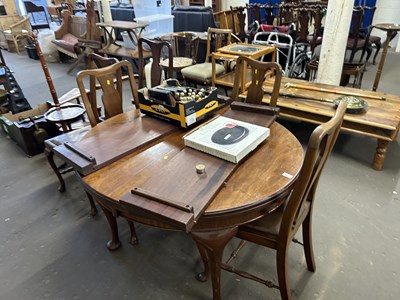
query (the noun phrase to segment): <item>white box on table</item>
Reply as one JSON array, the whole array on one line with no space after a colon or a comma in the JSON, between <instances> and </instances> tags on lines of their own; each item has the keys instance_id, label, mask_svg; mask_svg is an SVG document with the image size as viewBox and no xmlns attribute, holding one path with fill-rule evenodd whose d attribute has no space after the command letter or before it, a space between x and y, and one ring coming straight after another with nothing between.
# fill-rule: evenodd
<instances>
[{"instance_id":1,"label":"white box on table","mask_svg":"<svg viewBox=\"0 0 400 300\"><path fill-rule=\"evenodd\" d=\"M237 163L252 151L270 135L270 130L269 128L221 116L218 117L207 123L198 127L191 132L184 136L184 144L187 146L195 149L218 157L234 163Z\"/></svg>"}]
</instances>

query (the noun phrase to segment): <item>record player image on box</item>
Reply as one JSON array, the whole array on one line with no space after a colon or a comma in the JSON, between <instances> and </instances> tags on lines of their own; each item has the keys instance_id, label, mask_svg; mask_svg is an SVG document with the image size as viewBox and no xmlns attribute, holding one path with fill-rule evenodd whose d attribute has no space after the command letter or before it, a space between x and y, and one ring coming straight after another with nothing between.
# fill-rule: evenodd
<instances>
[{"instance_id":1,"label":"record player image on box","mask_svg":"<svg viewBox=\"0 0 400 300\"><path fill-rule=\"evenodd\" d=\"M139 102L141 112L170 122L185 128L190 126L210 115L218 108L217 88L213 87L208 87L199 89L185 86L180 86L177 81L172 79L164 82L159 86L150 89L144 88L139 91Z\"/></svg>"}]
</instances>

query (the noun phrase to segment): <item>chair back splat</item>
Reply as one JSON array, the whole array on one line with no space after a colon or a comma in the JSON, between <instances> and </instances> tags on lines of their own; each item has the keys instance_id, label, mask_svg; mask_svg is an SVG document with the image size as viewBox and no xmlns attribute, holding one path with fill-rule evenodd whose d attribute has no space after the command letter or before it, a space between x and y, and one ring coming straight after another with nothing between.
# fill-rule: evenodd
<instances>
[{"instance_id":1,"label":"chair back splat","mask_svg":"<svg viewBox=\"0 0 400 300\"><path fill-rule=\"evenodd\" d=\"M291 299L291 292L288 279L288 251L291 241L298 242L293 238L300 227L302 225L303 243L306 261L308 270L315 272L315 263L312 245L312 214L314 197L321 174L332 150L340 130L347 104L343 101L338 107L334 116L327 122L317 127L313 132L309 140L304 160L303 165L298 178L294 185L292 192L288 197L283 205L274 211L248 224L239 226L237 237L243 240L239 246L243 247L244 241L249 241L276 250L276 262L279 286L282 299ZM268 287L277 287L275 284L243 271L237 270L225 264L221 267L226 270L256 281L265 283ZM233 252L237 255L239 247Z\"/></svg>"},{"instance_id":2,"label":"chair back splat","mask_svg":"<svg viewBox=\"0 0 400 300\"><path fill-rule=\"evenodd\" d=\"M108 66L97 69L92 69L80 71L76 76L76 80L83 99L84 104L92 127L96 126L101 121L97 113L97 107L93 107L95 101L91 96L91 100L85 91L84 78L93 77L99 84L102 91L102 98L105 114L105 118L109 118L123 112L122 97L123 96L122 89L122 74L123 70L127 70L131 89L135 105L138 110L139 107L138 96L136 83L134 77L132 65L127 61L121 61ZM96 87L93 91L93 84L90 84L90 94L92 95L96 93Z\"/></svg>"},{"instance_id":3,"label":"chair back splat","mask_svg":"<svg viewBox=\"0 0 400 300\"><path fill-rule=\"evenodd\" d=\"M151 87L160 85L162 72L163 70L160 65L161 59L165 56L163 51L167 51L167 55L169 59L169 65L167 69L167 74L168 78L173 78L173 53L172 48L170 43L166 41L157 41L151 40L144 38L140 38L138 41L139 67L139 88L144 88L144 66L145 66L143 45L149 47L152 54L152 59L153 59L151 67Z\"/></svg>"},{"instance_id":4,"label":"chair back splat","mask_svg":"<svg viewBox=\"0 0 400 300\"><path fill-rule=\"evenodd\" d=\"M282 75L282 70L280 65L276 63L272 62L264 62L260 61L250 58L241 56L237 60L234 83L232 94L232 100L237 101L239 97L239 93L243 75L242 69L244 64L251 68L251 83L247 90L245 102L249 103L258 104L262 104L262 100L264 95L263 84L264 81L268 75L268 71L270 76L275 76L275 80L270 102L270 106L275 107L278 99L280 86Z\"/></svg>"}]
</instances>

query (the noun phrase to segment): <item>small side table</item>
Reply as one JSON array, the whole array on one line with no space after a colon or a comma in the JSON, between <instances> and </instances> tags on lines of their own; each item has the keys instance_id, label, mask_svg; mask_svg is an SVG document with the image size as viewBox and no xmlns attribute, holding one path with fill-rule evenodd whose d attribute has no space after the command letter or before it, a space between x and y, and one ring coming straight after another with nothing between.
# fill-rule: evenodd
<instances>
[{"instance_id":1,"label":"small side table","mask_svg":"<svg viewBox=\"0 0 400 300\"><path fill-rule=\"evenodd\" d=\"M376 28L381 30L386 31L387 35L379 65L377 71L374 82L372 90L375 91L377 90L381 75L382 71L385 61L388 50L389 43L393 32L395 32L400 31L400 24L390 24L387 23L383 24L379 24L373 25L373 28Z\"/></svg>"},{"instance_id":2,"label":"small side table","mask_svg":"<svg viewBox=\"0 0 400 300\"><path fill-rule=\"evenodd\" d=\"M275 62L275 58L276 48L273 46L269 46L253 44L237 43L239 44L234 43L218 49L215 53L212 54L212 66L213 70L212 75L212 85L215 86L215 84L229 87L233 87L234 83L235 75L235 71L228 72L218 77L216 75L216 71L215 67L218 60L236 60L240 56L246 56L254 59L258 59L268 54L272 54L271 61ZM245 62L243 65L242 72L243 76L240 84L240 91L245 91L246 87L251 83L248 80L252 74L248 74L247 65Z\"/></svg>"},{"instance_id":3,"label":"small side table","mask_svg":"<svg viewBox=\"0 0 400 300\"><path fill-rule=\"evenodd\" d=\"M49 122L62 124L61 125L64 133L72 130L71 123L78 120L82 117L85 112L85 110L82 105L76 104L65 104L58 107L54 107L48 110L45 114L45 119Z\"/></svg>"}]
</instances>

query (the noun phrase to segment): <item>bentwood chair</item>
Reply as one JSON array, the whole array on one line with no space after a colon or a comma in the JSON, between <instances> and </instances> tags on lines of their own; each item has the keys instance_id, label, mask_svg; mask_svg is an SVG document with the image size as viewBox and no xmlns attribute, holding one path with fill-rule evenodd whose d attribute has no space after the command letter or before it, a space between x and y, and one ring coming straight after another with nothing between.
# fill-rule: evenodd
<instances>
[{"instance_id":1,"label":"bentwood chair","mask_svg":"<svg viewBox=\"0 0 400 300\"><path fill-rule=\"evenodd\" d=\"M251 223L239 226L237 237L242 240L238 248L232 253L231 258L235 257L238 253L238 249L242 248L243 244L248 241L276 250L276 262L279 286L282 299L291 299L291 292L288 277L288 260L289 246L292 241L299 242L293 238L302 225L303 243L307 267L309 271L314 272L316 267L313 253L312 240L312 216L315 194L322 171L328 159L340 130L347 105L343 102L338 106L336 113L331 120L317 127L312 133L308 143L303 165L298 178L291 193L285 203L276 210ZM234 272L239 275L244 275L248 278L263 282L270 286L276 286L271 282L245 272L237 270L226 264L221 267L226 270Z\"/></svg>"},{"instance_id":2,"label":"bentwood chair","mask_svg":"<svg viewBox=\"0 0 400 300\"><path fill-rule=\"evenodd\" d=\"M237 59L234 83L232 94L232 100L236 101L240 101L239 97L240 89L242 85L243 73L243 66L247 66L246 71L251 70L251 83L247 89L247 93L244 102L255 104L262 104L262 100L264 95L263 84L264 81L268 75L273 76L275 79L269 105L272 107L276 107L282 76L282 70L279 64L272 62L263 62L250 58L241 56Z\"/></svg>"},{"instance_id":3,"label":"bentwood chair","mask_svg":"<svg viewBox=\"0 0 400 300\"><path fill-rule=\"evenodd\" d=\"M132 67L132 65L127 61L120 61L109 66L97 69L90 69L81 71L77 74L76 79L86 110L91 126L94 127L102 121L98 113L97 106L95 108L96 98L96 88L92 80L95 79L99 84L102 91L102 95L101 97L104 109L105 118L109 118L116 115L123 113L123 91L122 86L123 80L122 75L124 70L126 70L129 77L129 81L132 94L136 108L139 108L137 88ZM85 78L89 78L90 90L90 100L85 90Z\"/></svg>"},{"instance_id":4,"label":"bentwood chair","mask_svg":"<svg viewBox=\"0 0 400 300\"><path fill-rule=\"evenodd\" d=\"M185 68L181 70L182 75L187 82L199 83L205 85L210 85L212 78L212 64L210 61L211 54L221 47L231 44L231 40L233 35L231 29L226 29L208 28L206 58L204 63L199 63ZM218 76L226 72L224 65L220 64L216 64L216 75Z\"/></svg>"},{"instance_id":5,"label":"bentwood chair","mask_svg":"<svg viewBox=\"0 0 400 300\"><path fill-rule=\"evenodd\" d=\"M140 89L144 87L145 68L144 51L143 47L149 48L151 52L152 56L152 60L150 70L150 86L152 87L160 85L162 76L163 69L160 64L164 57L172 58L168 60L168 66L164 66L167 71L167 77L172 79L173 75L173 54L172 48L170 43L166 41L160 41L152 40L145 38L140 38L138 41L139 70L139 87ZM164 54L167 52L167 55Z\"/></svg>"}]
</instances>

